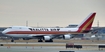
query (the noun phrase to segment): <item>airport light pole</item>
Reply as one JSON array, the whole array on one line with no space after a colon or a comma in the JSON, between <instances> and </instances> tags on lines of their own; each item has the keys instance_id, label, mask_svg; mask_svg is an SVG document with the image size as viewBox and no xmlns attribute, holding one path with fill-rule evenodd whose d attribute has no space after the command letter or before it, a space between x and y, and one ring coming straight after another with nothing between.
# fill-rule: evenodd
<instances>
[{"instance_id":1,"label":"airport light pole","mask_svg":"<svg viewBox=\"0 0 105 52\"><path fill-rule=\"evenodd\" d=\"M26 26L28 26L28 19L26 22Z\"/></svg>"},{"instance_id":2,"label":"airport light pole","mask_svg":"<svg viewBox=\"0 0 105 52\"><path fill-rule=\"evenodd\" d=\"M99 19L97 22L97 26L99 29Z\"/></svg>"},{"instance_id":3,"label":"airport light pole","mask_svg":"<svg viewBox=\"0 0 105 52\"><path fill-rule=\"evenodd\" d=\"M101 33L97 32L96 37L99 42L99 38L100 34ZM99 28L99 19L97 22L97 28Z\"/></svg>"}]
</instances>

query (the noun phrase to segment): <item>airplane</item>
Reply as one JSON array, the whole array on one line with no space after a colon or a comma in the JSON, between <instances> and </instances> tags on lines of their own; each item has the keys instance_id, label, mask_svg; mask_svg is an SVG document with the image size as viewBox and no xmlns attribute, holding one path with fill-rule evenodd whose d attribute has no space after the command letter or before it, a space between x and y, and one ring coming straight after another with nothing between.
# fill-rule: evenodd
<instances>
[{"instance_id":1,"label":"airplane","mask_svg":"<svg viewBox=\"0 0 105 52\"><path fill-rule=\"evenodd\" d=\"M24 39L22 40L26 40L27 38L30 39L34 39L32 38L38 39L38 42L43 42L44 39L46 43L47 42L53 42L53 39L58 37L61 36L64 38L62 39L69 39L73 36L69 34L81 34L90 32L91 30L92 25L96 14L96 12L92 12L94 13L90 13L89 16L88 16L75 28L36 28L24 26L13 26L8 28L1 32L5 35L11 37L19 37ZM14 39L12 39L11 42L14 42Z\"/></svg>"}]
</instances>

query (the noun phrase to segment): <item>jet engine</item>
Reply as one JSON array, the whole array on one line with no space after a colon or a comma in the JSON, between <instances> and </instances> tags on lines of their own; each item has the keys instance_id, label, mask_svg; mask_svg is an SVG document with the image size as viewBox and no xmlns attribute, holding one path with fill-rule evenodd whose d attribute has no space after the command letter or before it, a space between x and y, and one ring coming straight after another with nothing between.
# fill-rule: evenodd
<instances>
[{"instance_id":1,"label":"jet engine","mask_svg":"<svg viewBox=\"0 0 105 52\"><path fill-rule=\"evenodd\" d=\"M46 40L50 40L52 38L49 36L44 36L43 39Z\"/></svg>"},{"instance_id":2,"label":"jet engine","mask_svg":"<svg viewBox=\"0 0 105 52\"><path fill-rule=\"evenodd\" d=\"M70 34L66 34L63 36L64 37L62 38L67 40L72 38L72 35Z\"/></svg>"}]
</instances>

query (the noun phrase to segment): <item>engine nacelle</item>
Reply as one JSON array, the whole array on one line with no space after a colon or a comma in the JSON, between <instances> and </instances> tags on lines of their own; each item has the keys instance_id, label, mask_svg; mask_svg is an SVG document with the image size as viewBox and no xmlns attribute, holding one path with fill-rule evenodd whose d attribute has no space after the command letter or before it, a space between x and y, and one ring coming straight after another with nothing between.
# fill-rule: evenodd
<instances>
[{"instance_id":1,"label":"engine nacelle","mask_svg":"<svg viewBox=\"0 0 105 52\"><path fill-rule=\"evenodd\" d=\"M49 36L44 36L43 39L46 40L50 40L52 38Z\"/></svg>"},{"instance_id":2,"label":"engine nacelle","mask_svg":"<svg viewBox=\"0 0 105 52\"><path fill-rule=\"evenodd\" d=\"M69 34L67 34L63 36L64 37L62 38L67 40L72 38L73 37Z\"/></svg>"}]
</instances>

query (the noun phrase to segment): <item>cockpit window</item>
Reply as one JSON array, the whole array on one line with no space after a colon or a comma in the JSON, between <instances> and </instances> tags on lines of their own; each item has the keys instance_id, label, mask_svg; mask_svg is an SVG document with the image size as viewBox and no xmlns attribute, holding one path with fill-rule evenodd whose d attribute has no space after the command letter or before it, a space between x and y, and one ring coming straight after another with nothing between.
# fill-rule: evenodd
<instances>
[{"instance_id":1,"label":"cockpit window","mask_svg":"<svg viewBox=\"0 0 105 52\"><path fill-rule=\"evenodd\" d=\"M32 28L30 28L28 29L32 31Z\"/></svg>"}]
</instances>

